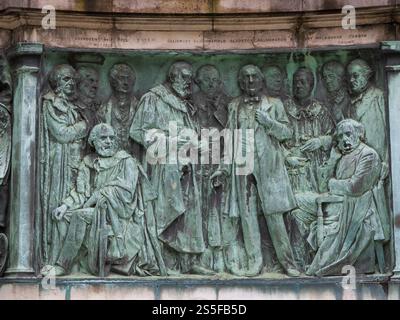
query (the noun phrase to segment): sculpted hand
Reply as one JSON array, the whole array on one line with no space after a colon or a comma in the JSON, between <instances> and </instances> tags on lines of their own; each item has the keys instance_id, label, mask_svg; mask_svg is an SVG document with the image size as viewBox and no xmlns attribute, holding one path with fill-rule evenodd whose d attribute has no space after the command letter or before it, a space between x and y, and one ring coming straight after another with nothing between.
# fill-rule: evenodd
<instances>
[{"instance_id":1,"label":"sculpted hand","mask_svg":"<svg viewBox=\"0 0 400 320\"><path fill-rule=\"evenodd\" d=\"M308 140L300 149L301 152L311 152L317 150L322 146L321 142L319 138L312 138Z\"/></svg>"},{"instance_id":2,"label":"sculpted hand","mask_svg":"<svg viewBox=\"0 0 400 320\"><path fill-rule=\"evenodd\" d=\"M273 121L269 116L267 112L262 110L257 110L255 115L256 119L260 124L268 127L272 126L273 122Z\"/></svg>"},{"instance_id":3,"label":"sculpted hand","mask_svg":"<svg viewBox=\"0 0 400 320\"><path fill-rule=\"evenodd\" d=\"M99 193L98 192L94 192L91 197L87 200L83 206L83 208L89 208L95 206L97 202L99 197Z\"/></svg>"},{"instance_id":4,"label":"sculpted hand","mask_svg":"<svg viewBox=\"0 0 400 320\"><path fill-rule=\"evenodd\" d=\"M59 207L53 210L52 215L53 215L53 219L59 220L60 221L64 216L68 208L67 205L64 204Z\"/></svg>"},{"instance_id":5,"label":"sculpted hand","mask_svg":"<svg viewBox=\"0 0 400 320\"><path fill-rule=\"evenodd\" d=\"M293 156L294 157L288 157L286 158L286 162L293 168L301 167L305 165L305 164L310 160L306 158Z\"/></svg>"}]
</instances>

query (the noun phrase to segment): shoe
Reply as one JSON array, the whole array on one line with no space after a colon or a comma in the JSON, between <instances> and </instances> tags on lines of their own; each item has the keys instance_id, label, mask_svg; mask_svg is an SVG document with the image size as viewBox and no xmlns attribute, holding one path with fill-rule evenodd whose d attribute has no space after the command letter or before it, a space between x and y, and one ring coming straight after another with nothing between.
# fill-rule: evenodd
<instances>
[{"instance_id":1,"label":"shoe","mask_svg":"<svg viewBox=\"0 0 400 320\"><path fill-rule=\"evenodd\" d=\"M62 276L66 274L66 270L62 267L61 266L57 266L47 265L42 268L41 273L42 276Z\"/></svg>"},{"instance_id":2,"label":"shoe","mask_svg":"<svg viewBox=\"0 0 400 320\"><path fill-rule=\"evenodd\" d=\"M66 270L63 267L59 266L55 266L54 271L55 269L55 276L62 276L66 274Z\"/></svg>"},{"instance_id":3,"label":"shoe","mask_svg":"<svg viewBox=\"0 0 400 320\"><path fill-rule=\"evenodd\" d=\"M299 277L301 273L296 269L292 268L288 268L286 271L287 275L290 277Z\"/></svg>"},{"instance_id":4,"label":"shoe","mask_svg":"<svg viewBox=\"0 0 400 320\"><path fill-rule=\"evenodd\" d=\"M170 276L180 276L181 274L178 270L174 270L174 269L167 268L167 275Z\"/></svg>"},{"instance_id":5,"label":"shoe","mask_svg":"<svg viewBox=\"0 0 400 320\"><path fill-rule=\"evenodd\" d=\"M191 273L201 275L209 275L207 276L215 275L216 273L216 272L210 269L204 268L206 267L198 266L193 266L191 269Z\"/></svg>"}]
</instances>

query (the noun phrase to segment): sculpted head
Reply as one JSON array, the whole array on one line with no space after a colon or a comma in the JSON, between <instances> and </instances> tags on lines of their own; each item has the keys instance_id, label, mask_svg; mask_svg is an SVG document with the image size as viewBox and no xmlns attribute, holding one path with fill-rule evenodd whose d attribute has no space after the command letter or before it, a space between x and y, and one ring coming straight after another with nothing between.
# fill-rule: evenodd
<instances>
[{"instance_id":1,"label":"sculpted head","mask_svg":"<svg viewBox=\"0 0 400 320\"><path fill-rule=\"evenodd\" d=\"M167 81L173 89L180 97L185 98L190 96L192 92L192 84L193 76L192 67L189 63L182 61L177 61L170 66L168 74Z\"/></svg>"},{"instance_id":2,"label":"sculpted head","mask_svg":"<svg viewBox=\"0 0 400 320\"><path fill-rule=\"evenodd\" d=\"M299 100L303 100L307 99L311 96L315 81L314 76L311 70L311 69L305 67L301 67L296 70L296 71L293 76L293 94L295 98Z\"/></svg>"},{"instance_id":3,"label":"sculpted head","mask_svg":"<svg viewBox=\"0 0 400 320\"><path fill-rule=\"evenodd\" d=\"M264 76L261 71L259 67L254 65L249 64L244 66L239 70L238 79L241 90L249 96L254 96L258 94L261 90L263 86L264 80Z\"/></svg>"},{"instance_id":4,"label":"sculpted head","mask_svg":"<svg viewBox=\"0 0 400 320\"><path fill-rule=\"evenodd\" d=\"M112 126L104 123L101 123L94 126L90 133L88 140L89 144L95 148L97 154L103 157L110 157L115 154L117 150L117 146L115 132Z\"/></svg>"},{"instance_id":5,"label":"sculpted head","mask_svg":"<svg viewBox=\"0 0 400 320\"><path fill-rule=\"evenodd\" d=\"M195 80L196 84L199 86L200 90L208 96L213 97L218 91L221 85L220 73L216 67L212 65L203 65L197 70Z\"/></svg>"},{"instance_id":6,"label":"sculpted head","mask_svg":"<svg viewBox=\"0 0 400 320\"><path fill-rule=\"evenodd\" d=\"M344 86L345 80L345 69L343 65L339 62L337 61L330 61L325 63L322 67L322 77L323 83L326 89L329 93L333 93L336 92Z\"/></svg>"},{"instance_id":7,"label":"sculpted head","mask_svg":"<svg viewBox=\"0 0 400 320\"><path fill-rule=\"evenodd\" d=\"M49 76L49 82L50 86L54 92L58 95L60 94L64 95L67 99L72 99L76 97L76 85L78 76L75 70L72 66L66 64L62 64L54 67Z\"/></svg>"},{"instance_id":8,"label":"sculpted head","mask_svg":"<svg viewBox=\"0 0 400 320\"><path fill-rule=\"evenodd\" d=\"M112 66L109 72L109 77L110 85L113 91L120 94L132 94L133 90L136 80L136 75L133 69L129 65L125 64L117 63Z\"/></svg>"},{"instance_id":9,"label":"sculpted head","mask_svg":"<svg viewBox=\"0 0 400 320\"><path fill-rule=\"evenodd\" d=\"M99 75L97 71L93 68L84 66L77 69L77 71L79 78L79 91L81 95L87 98L89 98L93 100L96 98L98 86L99 79Z\"/></svg>"},{"instance_id":10,"label":"sculpted head","mask_svg":"<svg viewBox=\"0 0 400 320\"><path fill-rule=\"evenodd\" d=\"M366 61L361 59L355 59L348 64L347 69L347 79L350 85L351 91L356 94L361 93L367 89L370 81L373 75L373 71Z\"/></svg>"},{"instance_id":11,"label":"sculpted head","mask_svg":"<svg viewBox=\"0 0 400 320\"><path fill-rule=\"evenodd\" d=\"M343 154L348 153L352 151L359 146L360 143L365 141L365 127L360 123L352 119L346 119L339 122L336 129L335 136L337 141L337 145L339 149Z\"/></svg>"},{"instance_id":12,"label":"sculpted head","mask_svg":"<svg viewBox=\"0 0 400 320\"><path fill-rule=\"evenodd\" d=\"M275 97L279 96L281 94L284 78L284 74L280 67L279 67L275 65L271 65L264 68L263 67L263 72L265 79L265 83L267 92L270 96Z\"/></svg>"}]
</instances>

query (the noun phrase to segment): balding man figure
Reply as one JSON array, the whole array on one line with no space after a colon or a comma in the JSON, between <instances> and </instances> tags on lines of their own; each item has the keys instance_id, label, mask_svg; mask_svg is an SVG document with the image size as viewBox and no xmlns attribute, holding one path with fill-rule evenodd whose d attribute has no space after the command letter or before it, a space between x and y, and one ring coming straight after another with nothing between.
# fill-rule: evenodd
<instances>
[{"instance_id":1,"label":"balding man figure","mask_svg":"<svg viewBox=\"0 0 400 320\"><path fill-rule=\"evenodd\" d=\"M200 256L205 251L205 245L202 226L203 224L200 199L200 184L196 172L196 164L192 161L185 163L178 159L172 160L172 140L176 141L179 150L191 142L183 133L184 131L198 133L198 127L196 122L194 109L190 102L193 76L192 67L188 62L178 61L171 65L165 82L152 88L142 96L138 106L138 110L133 120L130 132L131 138L142 145L147 150L146 155L164 140L169 142L166 146L169 157L168 161L155 161L150 164L151 172L150 177L158 195L155 205L155 213L159 238L163 243L163 251L169 274L184 273L193 273L208 274L209 270L202 268L198 263ZM176 125L177 130L176 134L169 130L171 125ZM150 157L146 157L147 162Z\"/></svg>"},{"instance_id":2,"label":"balding man figure","mask_svg":"<svg viewBox=\"0 0 400 320\"><path fill-rule=\"evenodd\" d=\"M352 118L358 121L364 125L366 132L366 139L369 145L376 150L384 162L388 162L388 146L386 132L385 109L385 103L383 91L375 86L373 83L373 77L374 73L372 69L365 60L359 59L355 59L348 64L347 69L347 78L350 85L351 93L352 97L351 102L351 108Z\"/></svg>"},{"instance_id":3,"label":"balding man figure","mask_svg":"<svg viewBox=\"0 0 400 320\"><path fill-rule=\"evenodd\" d=\"M261 246L260 222L264 219L266 223L278 261L288 276L299 276L300 274L296 267L288 235L283 218L284 214L293 209L296 205L285 164L285 156L282 149L282 143L291 137L293 131L288 127L289 122L282 103L280 99L264 96L263 90L264 77L260 69L254 65L246 65L241 68L238 75L238 80L242 95L234 99L229 105L228 128L232 131L239 129L254 132L254 156L251 161L254 165L254 170L245 174L238 174L236 170L240 165L235 163L227 168L222 167L212 175L212 178L223 176L229 176L230 183L229 187L228 208L225 213L230 217L237 219L237 227L241 229L247 258L248 265L245 271L231 268L231 272L239 275L254 276L260 273L263 266ZM248 145L252 145L252 140L248 136L244 136L242 135L238 142L234 141L230 146L233 154L244 151L248 152ZM264 215L259 219L258 214Z\"/></svg>"}]
</instances>

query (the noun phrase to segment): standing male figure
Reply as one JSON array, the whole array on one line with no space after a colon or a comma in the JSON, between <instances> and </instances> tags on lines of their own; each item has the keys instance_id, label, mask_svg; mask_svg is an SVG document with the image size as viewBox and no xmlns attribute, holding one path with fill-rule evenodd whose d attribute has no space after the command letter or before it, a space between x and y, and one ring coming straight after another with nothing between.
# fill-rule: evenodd
<instances>
[{"instance_id":1,"label":"standing male figure","mask_svg":"<svg viewBox=\"0 0 400 320\"><path fill-rule=\"evenodd\" d=\"M167 163L159 162L150 166L150 177L158 196L155 206L155 214L157 222L158 235L164 245L163 252L170 273L180 272L185 273L191 272L204 274L208 272L198 265L198 259L205 249L205 245L202 228L203 224L200 197L200 184L196 174L195 163L182 163L178 161L168 161ZM195 120L194 109L189 100L192 93L192 66L185 62L180 61L172 64L169 69L166 82L151 89L143 95L139 103L137 112L133 120L130 132L131 138L143 145L147 151L161 141L166 141L166 150L171 156L172 148L171 142L174 138L179 148L190 141L179 135L182 129L190 129L198 133L198 127ZM177 126L177 136L170 136L169 128L174 122Z\"/></svg>"},{"instance_id":2,"label":"standing male figure","mask_svg":"<svg viewBox=\"0 0 400 320\"><path fill-rule=\"evenodd\" d=\"M89 132L99 121L97 115L100 105L97 99L97 93L99 82L99 74L97 70L91 67L86 66L82 66L77 69L78 79L78 96L77 105L80 109L88 124Z\"/></svg>"},{"instance_id":3,"label":"standing male figure","mask_svg":"<svg viewBox=\"0 0 400 320\"><path fill-rule=\"evenodd\" d=\"M254 130L254 169L252 173L237 176L235 160L229 168L223 167L212 175L212 179L224 174L230 177L231 182L228 197L228 214L233 217L239 217L248 263L246 271L236 270L230 270L234 273L243 274L247 276L254 276L260 273L263 265L261 249L261 241L258 220L258 211L264 215L270 236L279 262L289 276L299 276L299 272L296 268L293 255L283 217L285 213L295 208L296 204L284 162L285 158L281 143L290 138L292 134L284 108L280 99L264 96L262 92L264 78L260 69L254 65L246 65L240 69L238 79L242 95L234 99L229 105L228 127L232 132L237 129ZM240 153L244 150L252 150L245 146L252 141L241 136L240 142L233 138L230 146L235 154Z\"/></svg>"},{"instance_id":4,"label":"standing male figure","mask_svg":"<svg viewBox=\"0 0 400 320\"><path fill-rule=\"evenodd\" d=\"M374 73L371 67L365 60L359 59L355 59L347 65L347 76L351 91L351 110L352 118L361 123L365 129L365 133L366 143L378 153L382 162L382 169L380 173L380 182L375 192L376 196L375 201L381 209L378 211L381 224L383 226L384 238L375 242L377 252L380 257L380 271L384 272L386 262L383 261L383 246L391 237L391 227L387 202L387 189L388 163L389 159L388 148L388 142L385 109L385 100L383 91L375 86L373 82L373 77Z\"/></svg>"},{"instance_id":5,"label":"standing male figure","mask_svg":"<svg viewBox=\"0 0 400 320\"><path fill-rule=\"evenodd\" d=\"M350 118L350 98L347 90L346 83L346 73L345 68L340 62L332 60L325 63L322 67L321 71L323 83L327 91L327 100L332 117L333 121L337 123L343 120L343 119Z\"/></svg>"},{"instance_id":6,"label":"standing male figure","mask_svg":"<svg viewBox=\"0 0 400 320\"><path fill-rule=\"evenodd\" d=\"M218 156L222 156L223 146L223 140L219 135L226 126L227 118L227 108L230 98L225 92L219 71L214 65L203 65L197 70L195 80L200 90L193 95L193 103L196 110L197 120L201 130L205 129L209 131L211 137L207 136L209 143L211 138L211 142L209 150L206 155L208 158L208 163L204 163L201 160L199 168L201 183L201 188L202 210L204 222L204 232L207 249L202 257L202 264L218 272L224 272L224 252L223 248L224 244L222 226L221 214L223 195L225 191L222 185L213 188L210 184L209 178L214 171L218 168L218 163L211 162L215 156L212 151L214 142L218 144L220 153Z\"/></svg>"},{"instance_id":7,"label":"standing male figure","mask_svg":"<svg viewBox=\"0 0 400 320\"><path fill-rule=\"evenodd\" d=\"M326 107L316 99L314 99L312 94L315 82L314 75L310 68L303 67L299 67L293 76L293 99L286 100L285 107L290 121L290 125L293 130L293 137L286 142L286 146L288 150L286 160L293 189L295 193L297 205L300 209L293 210L288 217L290 219L288 224L291 230L290 235L297 264L303 271L312 259L312 248L307 244L306 240L312 220L308 219L309 215L304 214L308 209L307 205L310 193L319 192L320 188L320 183L317 170L329 157L329 152L332 140L331 135L334 129L334 123L330 113Z\"/></svg>"},{"instance_id":8,"label":"standing male figure","mask_svg":"<svg viewBox=\"0 0 400 320\"><path fill-rule=\"evenodd\" d=\"M77 106L88 125L88 133L99 121L97 115L100 105L97 99L96 100L99 79L99 75L96 69L91 67L83 66L77 69L78 79L78 93ZM85 154L90 153L90 145L86 142Z\"/></svg>"},{"instance_id":9,"label":"standing male figure","mask_svg":"<svg viewBox=\"0 0 400 320\"><path fill-rule=\"evenodd\" d=\"M284 91L285 74L279 66L275 65L268 65L262 69L265 79L265 83L266 95L271 97L278 98L285 102L288 98Z\"/></svg>"},{"instance_id":10,"label":"standing male figure","mask_svg":"<svg viewBox=\"0 0 400 320\"><path fill-rule=\"evenodd\" d=\"M382 91L373 84L373 71L366 61L361 59L355 59L348 64L347 69L347 76L351 91L351 112L352 118L364 125L366 132L366 139L369 145L377 151L383 161L387 163L388 161L388 143L386 133L385 104L384 95Z\"/></svg>"},{"instance_id":11,"label":"standing male figure","mask_svg":"<svg viewBox=\"0 0 400 320\"><path fill-rule=\"evenodd\" d=\"M67 196L76 182L78 170L85 144L87 133L87 123L76 104L77 92L76 84L77 78L76 71L70 65L62 64L54 67L49 76L49 83L52 90L43 97L41 144L42 167L41 174L41 196L43 219L44 253L44 260L51 264L55 262L62 242L67 230L58 230L51 217L52 212Z\"/></svg>"},{"instance_id":12,"label":"standing male figure","mask_svg":"<svg viewBox=\"0 0 400 320\"><path fill-rule=\"evenodd\" d=\"M303 192L318 191L319 189L316 169L328 158L331 144L331 135L334 128L334 124L329 111L320 102L313 98L312 94L315 82L313 73L309 68L301 67L293 74L293 99L286 100L285 107L290 121L290 125L293 130L293 137L286 144L290 154L287 160L289 167L289 172L295 193Z\"/></svg>"},{"instance_id":13,"label":"standing male figure","mask_svg":"<svg viewBox=\"0 0 400 320\"><path fill-rule=\"evenodd\" d=\"M138 101L134 94L134 87L136 80L136 76L134 71L128 64L117 63L112 66L109 72L109 80L112 92L110 97L100 108L98 116L101 121L111 125L115 129L118 143L120 149L125 150L133 155L140 160L140 146L129 138L129 129L131 126L135 113L136 113Z\"/></svg>"}]
</instances>

